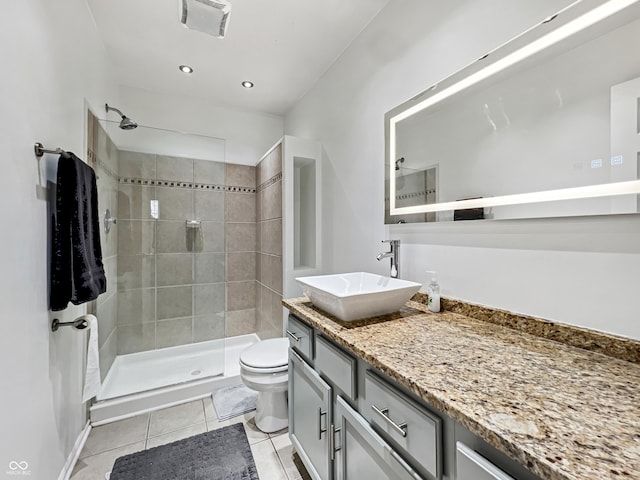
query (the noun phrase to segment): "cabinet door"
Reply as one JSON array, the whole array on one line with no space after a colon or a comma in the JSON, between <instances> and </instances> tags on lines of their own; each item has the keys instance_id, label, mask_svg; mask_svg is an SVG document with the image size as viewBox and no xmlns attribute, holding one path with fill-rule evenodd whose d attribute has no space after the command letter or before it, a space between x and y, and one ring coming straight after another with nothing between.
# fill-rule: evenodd
<instances>
[{"instance_id":1,"label":"cabinet door","mask_svg":"<svg viewBox=\"0 0 640 480\"><path fill-rule=\"evenodd\" d=\"M329 452L329 444L328 433L332 415L332 388L290 347L289 352L289 433L292 443L302 460L309 473L314 480L332 480L332 463Z\"/></svg>"},{"instance_id":2,"label":"cabinet door","mask_svg":"<svg viewBox=\"0 0 640 480\"><path fill-rule=\"evenodd\" d=\"M421 476L415 471L373 430L363 417L338 396L336 404L335 417L336 432L335 449L335 463L337 480L422 480Z\"/></svg>"},{"instance_id":3,"label":"cabinet door","mask_svg":"<svg viewBox=\"0 0 640 480\"><path fill-rule=\"evenodd\" d=\"M488 460L461 442L457 442L456 447L456 469L457 471L456 480L515 480Z\"/></svg>"}]
</instances>

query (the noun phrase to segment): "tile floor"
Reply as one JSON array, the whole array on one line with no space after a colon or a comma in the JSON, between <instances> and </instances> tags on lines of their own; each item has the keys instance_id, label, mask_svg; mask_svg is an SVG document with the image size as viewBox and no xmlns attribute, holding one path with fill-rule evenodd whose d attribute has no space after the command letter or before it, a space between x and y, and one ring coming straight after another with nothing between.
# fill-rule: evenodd
<instances>
[{"instance_id":1,"label":"tile floor","mask_svg":"<svg viewBox=\"0 0 640 480\"><path fill-rule=\"evenodd\" d=\"M310 478L294 452L286 430L269 434L258 431L254 421L254 412L222 422L217 421L211 398L207 398L160 410L101 426L92 429L71 476L71 480L103 480L117 458L123 455L150 448L239 422L243 423L253 454L260 480L294 480Z\"/></svg>"}]
</instances>

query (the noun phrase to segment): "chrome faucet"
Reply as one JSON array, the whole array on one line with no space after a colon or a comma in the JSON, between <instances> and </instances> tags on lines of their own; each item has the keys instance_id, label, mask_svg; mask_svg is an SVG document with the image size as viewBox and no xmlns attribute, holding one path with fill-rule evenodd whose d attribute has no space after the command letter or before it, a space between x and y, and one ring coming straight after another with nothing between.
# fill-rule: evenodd
<instances>
[{"instance_id":1,"label":"chrome faucet","mask_svg":"<svg viewBox=\"0 0 640 480\"><path fill-rule=\"evenodd\" d=\"M399 278L399 252L400 240L384 240L381 242L390 244L390 252L383 252L377 255L376 259L380 261L385 258L390 258L391 263L390 266L390 277L395 278Z\"/></svg>"}]
</instances>

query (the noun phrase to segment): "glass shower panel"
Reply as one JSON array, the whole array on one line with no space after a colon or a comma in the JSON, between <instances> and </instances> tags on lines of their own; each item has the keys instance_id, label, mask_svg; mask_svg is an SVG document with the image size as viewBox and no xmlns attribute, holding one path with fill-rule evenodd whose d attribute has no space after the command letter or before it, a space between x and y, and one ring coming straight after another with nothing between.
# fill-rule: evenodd
<instances>
[{"instance_id":1,"label":"glass shower panel","mask_svg":"<svg viewBox=\"0 0 640 480\"><path fill-rule=\"evenodd\" d=\"M141 126L134 130L120 130L118 122L100 121L98 127L105 132L110 146L117 158L117 224L110 230L117 243L114 262L117 279L113 288L117 291L114 376L119 376L117 386L102 399L153 388L224 374L224 355L226 275L225 266L225 183L224 140L215 138ZM144 365L153 365L153 374L145 374ZM101 153L97 152L98 168L102 162Z\"/></svg>"}]
</instances>

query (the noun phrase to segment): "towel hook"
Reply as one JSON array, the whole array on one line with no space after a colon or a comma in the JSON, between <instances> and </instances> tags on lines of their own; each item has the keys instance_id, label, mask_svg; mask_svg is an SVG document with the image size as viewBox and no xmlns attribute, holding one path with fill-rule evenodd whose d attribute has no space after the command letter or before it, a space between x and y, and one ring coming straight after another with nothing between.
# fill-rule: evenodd
<instances>
[{"instance_id":1,"label":"towel hook","mask_svg":"<svg viewBox=\"0 0 640 480\"><path fill-rule=\"evenodd\" d=\"M60 327L67 326L72 326L78 330L82 330L88 327L88 323L86 319L81 317L71 322L61 322L57 319L52 320L51 329L55 333Z\"/></svg>"}]
</instances>

